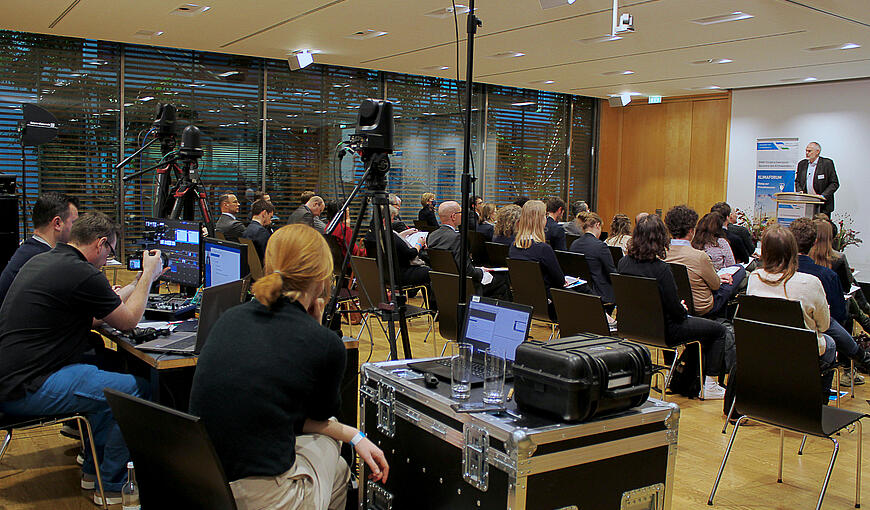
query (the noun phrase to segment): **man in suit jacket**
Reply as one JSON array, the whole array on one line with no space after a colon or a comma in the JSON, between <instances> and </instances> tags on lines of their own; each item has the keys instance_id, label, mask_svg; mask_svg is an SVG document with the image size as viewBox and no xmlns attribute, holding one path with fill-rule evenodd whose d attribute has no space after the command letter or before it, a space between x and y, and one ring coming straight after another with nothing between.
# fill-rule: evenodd
<instances>
[{"instance_id":1,"label":"man in suit jacket","mask_svg":"<svg viewBox=\"0 0 870 510\"><path fill-rule=\"evenodd\" d=\"M272 233L270 227L273 217L274 211L274 207L272 203L263 199L255 201L252 205L252 220L242 235L243 238L250 239L253 243L261 262L264 263L265 251L268 240Z\"/></svg>"},{"instance_id":2,"label":"man in suit jacket","mask_svg":"<svg viewBox=\"0 0 870 510\"><path fill-rule=\"evenodd\" d=\"M558 223L564 215L565 205L564 201L559 198L550 198L547 202L547 216L545 230L546 240L554 250L567 250L566 241L566 233L564 228Z\"/></svg>"},{"instance_id":3,"label":"man in suit jacket","mask_svg":"<svg viewBox=\"0 0 870 510\"><path fill-rule=\"evenodd\" d=\"M795 185L795 190L799 192L818 194L824 196L825 202L821 207L820 212L827 214L829 218L834 209L834 193L840 187L833 161L828 158L820 157L821 146L816 142L810 142L806 148L806 159L800 161L797 166ZM812 187L807 186L807 182L812 182Z\"/></svg>"},{"instance_id":4,"label":"man in suit jacket","mask_svg":"<svg viewBox=\"0 0 870 510\"><path fill-rule=\"evenodd\" d=\"M319 217L325 207L325 203L321 197L314 194L306 203L302 205L293 212L288 220L288 224L302 223L317 229L322 233L323 231L322 227L318 229L322 222L315 222L315 217Z\"/></svg>"},{"instance_id":5,"label":"man in suit jacket","mask_svg":"<svg viewBox=\"0 0 870 510\"><path fill-rule=\"evenodd\" d=\"M245 230L245 225L239 220L235 216L239 211L240 204L235 194L229 193L219 196L219 205L221 214L216 223L215 229L223 234L226 239L232 241L237 242L239 237L242 237Z\"/></svg>"},{"instance_id":6,"label":"man in suit jacket","mask_svg":"<svg viewBox=\"0 0 870 510\"><path fill-rule=\"evenodd\" d=\"M59 193L49 192L38 196L31 215L34 226L33 236L27 239L17 248L0 275L0 304L1 306L8 290L22 266L35 255L49 251L59 242L64 244L69 241L72 224L78 217L78 200L74 197Z\"/></svg>"},{"instance_id":7,"label":"man in suit jacket","mask_svg":"<svg viewBox=\"0 0 870 510\"><path fill-rule=\"evenodd\" d=\"M470 256L470 249L464 262L460 258L461 237L458 228L462 221L460 204L454 201L449 201L441 203L438 210L441 226L427 236L427 248L448 250L452 252L458 268L463 262L466 268L466 274L471 277L476 285L481 285L484 277L484 272L481 268L473 267ZM509 284L505 272L495 272L490 273L493 277L491 282L483 286L483 295L488 296L505 298L508 294Z\"/></svg>"}]
</instances>

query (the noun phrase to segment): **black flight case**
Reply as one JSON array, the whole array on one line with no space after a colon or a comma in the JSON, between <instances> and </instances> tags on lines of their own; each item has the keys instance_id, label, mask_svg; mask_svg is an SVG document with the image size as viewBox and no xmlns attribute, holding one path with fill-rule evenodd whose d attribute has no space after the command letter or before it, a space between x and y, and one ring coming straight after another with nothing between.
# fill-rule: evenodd
<instances>
[{"instance_id":1,"label":"black flight case","mask_svg":"<svg viewBox=\"0 0 870 510\"><path fill-rule=\"evenodd\" d=\"M566 423L551 417L518 410L514 402L509 400L506 413L456 413L451 407L450 384L442 381L436 388L426 388L420 375L406 368L406 360L363 364L360 389L360 428L384 451L391 468L386 484L369 481L366 467L360 477L360 510L414 509L425 510L491 509L507 510L626 510L671 509L680 407L651 398L636 408L593 418L583 423ZM482 388L473 387L470 402L480 402Z\"/></svg>"}]
</instances>

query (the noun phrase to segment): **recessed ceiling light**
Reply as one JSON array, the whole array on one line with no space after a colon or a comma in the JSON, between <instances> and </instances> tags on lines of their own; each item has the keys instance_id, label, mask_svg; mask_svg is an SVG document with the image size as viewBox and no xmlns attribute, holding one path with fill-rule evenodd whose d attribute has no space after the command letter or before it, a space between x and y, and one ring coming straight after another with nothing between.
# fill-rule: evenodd
<instances>
[{"instance_id":1,"label":"recessed ceiling light","mask_svg":"<svg viewBox=\"0 0 870 510\"><path fill-rule=\"evenodd\" d=\"M212 8L209 6L205 6L191 3L183 4L172 11L168 14L188 17L192 17L201 14L210 10Z\"/></svg>"},{"instance_id":2,"label":"recessed ceiling light","mask_svg":"<svg viewBox=\"0 0 870 510\"><path fill-rule=\"evenodd\" d=\"M835 44L808 48L804 51L816 51L839 50L843 50L859 48L862 47L858 44L854 43L850 43L840 44Z\"/></svg>"},{"instance_id":3,"label":"recessed ceiling light","mask_svg":"<svg viewBox=\"0 0 870 510\"><path fill-rule=\"evenodd\" d=\"M449 66L435 65L431 65L433 66L428 66L420 68L423 70L431 71L438 70L447 70L451 68Z\"/></svg>"},{"instance_id":4,"label":"recessed ceiling light","mask_svg":"<svg viewBox=\"0 0 870 510\"><path fill-rule=\"evenodd\" d=\"M819 79L815 77L808 77L803 80L805 82L809 82L816 81Z\"/></svg>"},{"instance_id":5,"label":"recessed ceiling light","mask_svg":"<svg viewBox=\"0 0 870 510\"><path fill-rule=\"evenodd\" d=\"M606 35L581 39L577 42L584 44L598 43L605 42L620 40L623 38L620 36L616 36L609 34Z\"/></svg>"},{"instance_id":6,"label":"recessed ceiling light","mask_svg":"<svg viewBox=\"0 0 870 510\"><path fill-rule=\"evenodd\" d=\"M349 35L346 35L345 37L358 40L363 40L375 38L383 36L388 34L388 32L371 29L367 29L363 30L360 30Z\"/></svg>"},{"instance_id":7,"label":"recessed ceiling light","mask_svg":"<svg viewBox=\"0 0 870 510\"><path fill-rule=\"evenodd\" d=\"M722 89L722 87L717 85L708 85L710 86L706 86L694 87L687 89L689 90L715 90Z\"/></svg>"},{"instance_id":8,"label":"recessed ceiling light","mask_svg":"<svg viewBox=\"0 0 870 510\"><path fill-rule=\"evenodd\" d=\"M511 106L529 106L537 104L533 101L526 101L524 102L519 102L511 103Z\"/></svg>"},{"instance_id":9,"label":"recessed ceiling light","mask_svg":"<svg viewBox=\"0 0 870 510\"><path fill-rule=\"evenodd\" d=\"M138 38L146 38L144 39L160 36L165 33L162 31L140 30L135 32L134 36Z\"/></svg>"},{"instance_id":10,"label":"recessed ceiling light","mask_svg":"<svg viewBox=\"0 0 870 510\"><path fill-rule=\"evenodd\" d=\"M786 83L792 82L795 82L800 81L800 78L785 78L778 81Z\"/></svg>"},{"instance_id":11,"label":"recessed ceiling light","mask_svg":"<svg viewBox=\"0 0 870 510\"><path fill-rule=\"evenodd\" d=\"M537 80L529 82L531 84L551 84L555 83L555 80Z\"/></svg>"},{"instance_id":12,"label":"recessed ceiling light","mask_svg":"<svg viewBox=\"0 0 870 510\"><path fill-rule=\"evenodd\" d=\"M732 63L733 61L732 59L724 58L709 58L711 59L700 60L691 62L691 64L697 65L710 64L721 64Z\"/></svg>"},{"instance_id":13,"label":"recessed ceiling light","mask_svg":"<svg viewBox=\"0 0 870 510\"><path fill-rule=\"evenodd\" d=\"M540 0L541 8L544 9L548 9L561 6L574 4L576 0Z\"/></svg>"},{"instance_id":14,"label":"recessed ceiling light","mask_svg":"<svg viewBox=\"0 0 870 510\"><path fill-rule=\"evenodd\" d=\"M610 97L619 97L627 95L630 96L640 96L644 94L642 94L638 92L623 92L619 93L609 94Z\"/></svg>"},{"instance_id":15,"label":"recessed ceiling light","mask_svg":"<svg viewBox=\"0 0 870 510\"><path fill-rule=\"evenodd\" d=\"M628 75L635 74L635 72L631 70L625 70L621 71L612 71L601 73L601 74L605 76L620 75Z\"/></svg>"},{"instance_id":16,"label":"recessed ceiling light","mask_svg":"<svg viewBox=\"0 0 870 510\"><path fill-rule=\"evenodd\" d=\"M525 53L512 51L505 51L507 52L502 52L487 56L490 58L495 58L499 59L519 57L525 56Z\"/></svg>"},{"instance_id":17,"label":"recessed ceiling light","mask_svg":"<svg viewBox=\"0 0 870 510\"><path fill-rule=\"evenodd\" d=\"M453 6L435 10L425 14L427 16L441 19L445 19L453 16L454 12ZM470 8L464 5L456 4L456 14L459 15L465 14L469 12Z\"/></svg>"},{"instance_id":18,"label":"recessed ceiling light","mask_svg":"<svg viewBox=\"0 0 870 510\"><path fill-rule=\"evenodd\" d=\"M693 23L704 25L708 25L741 20L753 18L755 16L738 11L728 14L708 17L692 20Z\"/></svg>"}]
</instances>

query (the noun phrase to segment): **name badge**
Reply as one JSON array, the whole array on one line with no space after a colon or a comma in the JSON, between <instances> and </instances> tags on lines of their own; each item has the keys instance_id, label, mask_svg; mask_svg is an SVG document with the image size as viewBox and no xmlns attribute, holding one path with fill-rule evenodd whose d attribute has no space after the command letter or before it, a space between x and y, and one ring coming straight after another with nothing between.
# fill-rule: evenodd
<instances>
[{"instance_id":1,"label":"name badge","mask_svg":"<svg viewBox=\"0 0 870 510\"><path fill-rule=\"evenodd\" d=\"M822 174L819 175L818 174L816 178L819 179L823 179L824 177L824 175Z\"/></svg>"}]
</instances>

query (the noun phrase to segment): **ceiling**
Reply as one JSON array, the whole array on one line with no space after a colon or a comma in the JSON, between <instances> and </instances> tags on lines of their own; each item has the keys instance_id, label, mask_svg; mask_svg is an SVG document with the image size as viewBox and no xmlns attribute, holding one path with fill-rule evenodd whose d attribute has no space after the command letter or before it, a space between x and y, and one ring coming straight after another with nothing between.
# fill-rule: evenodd
<instances>
[{"instance_id":1,"label":"ceiling","mask_svg":"<svg viewBox=\"0 0 870 510\"><path fill-rule=\"evenodd\" d=\"M666 96L695 95L727 89L870 77L870 0L619 0L619 12L633 15L635 31L616 41L586 42L582 40L610 34L612 0L577 0L572 4L542 10L540 0L478 0L474 6L483 24L474 40L474 80L480 82L598 97L630 92ZM297 49L316 49L315 62L456 79L456 34L453 15L437 17L425 14L451 7L451 0L191 0L210 9L191 15L173 14L185 0L31 0L0 3L0 28L39 33L283 59ZM746 20L703 25L691 21L738 11L754 16ZM458 16L462 80L465 74L465 15ZM388 32L382 36L359 39L349 36L367 30ZM857 48L808 50L854 42ZM505 52L524 53L517 57L492 57ZM728 63L705 63L710 59L730 59ZM457 4L468 5L469 0L455 0Z\"/></svg>"}]
</instances>

